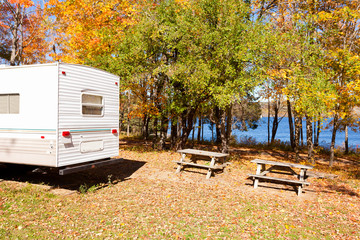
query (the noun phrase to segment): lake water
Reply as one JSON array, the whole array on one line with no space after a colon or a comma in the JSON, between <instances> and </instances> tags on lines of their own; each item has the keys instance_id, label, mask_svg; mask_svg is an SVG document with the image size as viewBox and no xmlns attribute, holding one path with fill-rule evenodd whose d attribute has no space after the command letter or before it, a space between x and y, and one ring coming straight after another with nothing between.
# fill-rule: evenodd
<instances>
[{"instance_id":1,"label":"lake water","mask_svg":"<svg viewBox=\"0 0 360 240\"><path fill-rule=\"evenodd\" d=\"M237 130L233 130L232 134L235 136L238 141L250 137L258 142L267 142L268 138L267 127L268 118L262 118L259 122L259 126L255 129L250 129L245 132ZM277 139L283 142L289 142L289 131L288 118L284 117L280 123L277 131L276 138ZM331 141L332 132L332 128L328 129L322 129L320 133L319 140L319 144L325 148L329 148ZM349 127L349 147L353 149L360 148L360 132L354 132ZM338 131L336 135L336 146L344 147L345 136L345 132ZM212 132L209 124L204 124L204 140L211 140L212 136ZM303 134L304 144L306 144L306 123L307 122L303 121ZM197 128L195 131L195 140L197 137ZM322 124L325 127L328 121ZM192 132L189 137L192 138ZM216 132L214 128L214 134Z\"/></svg>"}]
</instances>

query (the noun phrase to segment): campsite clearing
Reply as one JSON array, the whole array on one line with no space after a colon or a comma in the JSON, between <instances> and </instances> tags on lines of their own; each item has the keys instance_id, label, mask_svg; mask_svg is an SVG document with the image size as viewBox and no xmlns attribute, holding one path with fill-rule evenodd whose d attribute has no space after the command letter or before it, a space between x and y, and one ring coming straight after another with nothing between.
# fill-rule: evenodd
<instances>
[{"instance_id":1,"label":"campsite clearing","mask_svg":"<svg viewBox=\"0 0 360 240\"><path fill-rule=\"evenodd\" d=\"M179 159L179 154L172 151L157 152L139 142L122 141L119 156L124 158L123 162L112 166L81 172L81 174L61 176L51 172L46 174L29 172L22 174L1 169L0 196L0 238L40 238L44 239L65 238L105 238L177 239L248 239L262 237L266 239L282 238L297 239L317 239L321 238L338 239L359 239L360 217L360 186L358 161L352 160L353 164L341 166L342 162L337 162L333 172L340 177L333 179L325 179L309 178L310 185L305 194L299 197L294 194L293 189L285 185L263 183L261 190L253 188L252 181L247 175L254 172L254 165L249 161L256 158L264 158L264 151L245 148L234 149L229 160L232 164L227 167L227 171L206 180L207 169L186 170L174 175L177 166L172 162ZM268 160L285 161L285 156L282 152L266 151ZM313 171L326 172L326 165L319 162ZM205 150L215 150L205 146Z\"/></svg>"}]
</instances>

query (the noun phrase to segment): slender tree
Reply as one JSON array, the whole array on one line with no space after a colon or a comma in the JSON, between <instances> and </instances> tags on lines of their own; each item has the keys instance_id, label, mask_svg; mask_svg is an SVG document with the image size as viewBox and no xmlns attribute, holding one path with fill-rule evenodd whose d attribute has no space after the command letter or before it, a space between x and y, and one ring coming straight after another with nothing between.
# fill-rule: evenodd
<instances>
[{"instance_id":1,"label":"slender tree","mask_svg":"<svg viewBox=\"0 0 360 240\"><path fill-rule=\"evenodd\" d=\"M43 14L43 10L39 5L35 6L34 2L30 0L4 0L0 2L0 58L7 60L12 65L13 65L47 62L46 55L49 51L48 43L46 40L47 32L43 24L44 19Z\"/></svg>"}]
</instances>

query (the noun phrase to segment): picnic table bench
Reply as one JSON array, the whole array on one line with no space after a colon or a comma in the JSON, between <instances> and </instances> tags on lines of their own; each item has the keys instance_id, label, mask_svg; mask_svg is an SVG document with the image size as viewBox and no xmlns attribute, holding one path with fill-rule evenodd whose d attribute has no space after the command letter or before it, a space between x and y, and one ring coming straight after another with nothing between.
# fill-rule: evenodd
<instances>
[{"instance_id":1,"label":"picnic table bench","mask_svg":"<svg viewBox=\"0 0 360 240\"><path fill-rule=\"evenodd\" d=\"M177 152L181 154L181 158L180 161L175 161L178 165L176 172L177 173L179 173L184 167L188 166L208 169L207 176L206 174L206 179L209 179L215 170L223 170L229 163L226 162L226 158L229 154L215 152L198 150L194 149L184 149L182 150L178 150ZM203 164L198 164L197 161L200 160L210 160L210 164L209 165ZM191 155L190 161L191 162L185 161L186 157L186 154Z\"/></svg>"},{"instance_id":2,"label":"picnic table bench","mask_svg":"<svg viewBox=\"0 0 360 240\"><path fill-rule=\"evenodd\" d=\"M302 192L302 190L306 185L310 185L310 183L306 181L306 171L313 168L313 166L304 165L291 163L288 163L273 161L259 159L255 159L250 162L256 163L257 167L256 174L249 174L249 176L253 178L254 182L254 188L257 188L258 186L259 179L263 179L278 182L286 183L286 184L298 186L297 193L299 197ZM291 175L296 176L298 180L291 179L266 176L268 173L274 173L286 175ZM300 169L300 173L295 172L293 168L297 168ZM271 165L267 170L266 165Z\"/></svg>"}]
</instances>

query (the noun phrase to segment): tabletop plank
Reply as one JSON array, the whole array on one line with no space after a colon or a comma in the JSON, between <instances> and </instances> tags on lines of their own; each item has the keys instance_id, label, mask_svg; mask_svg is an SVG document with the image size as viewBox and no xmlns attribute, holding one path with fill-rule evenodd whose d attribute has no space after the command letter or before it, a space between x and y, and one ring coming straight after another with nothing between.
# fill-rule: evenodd
<instances>
[{"instance_id":1,"label":"tabletop plank","mask_svg":"<svg viewBox=\"0 0 360 240\"><path fill-rule=\"evenodd\" d=\"M230 154L207 151L192 149L182 149L184 150L179 150L176 152L181 153L197 155L213 157L226 157Z\"/></svg>"},{"instance_id":2,"label":"tabletop plank","mask_svg":"<svg viewBox=\"0 0 360 240\"><path fill-rule=\"evenodd\" d=\"M287 163L274 161L258 159L255 159L250 162L262 164L276 165L279 166L292 167L306 169L311 169L314 167L312 166L304 165L291 163Z\"/></svg>"}]
</instances>

